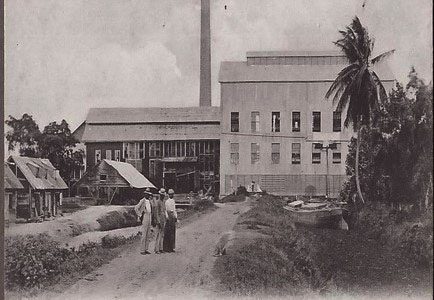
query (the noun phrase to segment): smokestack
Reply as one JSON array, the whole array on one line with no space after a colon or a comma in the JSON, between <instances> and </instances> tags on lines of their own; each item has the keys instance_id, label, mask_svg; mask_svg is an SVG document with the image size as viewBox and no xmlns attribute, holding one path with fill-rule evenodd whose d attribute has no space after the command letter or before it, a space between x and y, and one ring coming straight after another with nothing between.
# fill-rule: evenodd
<instances>
[{"instance_id":1,"label":"smokestack","mask_svg":"<svg viewBox=\"0 0 434 300\"><path fill-rule=\"evenodd\" d=\"M210 29L210 0L201 0L201 33L200 56L200 93L199 106L211 106L211 68Z\"/></svg>"}]
</instances>

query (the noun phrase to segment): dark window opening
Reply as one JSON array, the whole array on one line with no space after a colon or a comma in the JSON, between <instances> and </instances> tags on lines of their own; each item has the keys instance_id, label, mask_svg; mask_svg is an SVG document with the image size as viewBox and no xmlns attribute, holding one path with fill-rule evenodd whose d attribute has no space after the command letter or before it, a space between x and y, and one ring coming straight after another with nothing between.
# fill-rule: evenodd
<instances>
[{"instance_id":1,"label":"dark window opening","mask_svg":"<svg viewBox=\"0 0 434 300\"><path fill-rule=\"evenodd\" d=\"M300 122L300 112L292 112L292 131L295 132L300 132L301 125Z\"/></svg>"},{"instance_id":2,"label":"dark window opening","mask_svg":"<svg viewBox=\"0 0 434 300\"><path fill-rule=\"evenodd\" d=\"M312 130L314 132L321 132L321 112L313 112L313 113L312 117L313 115Z\"/></svg>"},{"instance_id":3,"label":"dark window opening","mask_svg":"<svg viewBox=\"0 0 434 300\"><path fill-rule=\"evenodd\" d=\"M333 132L341 132L341 112L336 111L334 112L333 113Z\"/></svg>"},{"instance_id":4,"label":"dark window opening","mask_svg":"<svg viewBox=\"0 0 434 300\"><path fill-rule=\"evenodd\" d=\"M280 132L280 112L272 112L272 132Z\"/></svg>"},{"instance_id":5,"label":"dark window opening","mask_svg":"<svg viewBox=\"0 0 434 300\"><path fill-rule=\"evenodd\" d=\"M231 132L239 132L239 112L231 112Z\"/></svg>"}]
</instances>

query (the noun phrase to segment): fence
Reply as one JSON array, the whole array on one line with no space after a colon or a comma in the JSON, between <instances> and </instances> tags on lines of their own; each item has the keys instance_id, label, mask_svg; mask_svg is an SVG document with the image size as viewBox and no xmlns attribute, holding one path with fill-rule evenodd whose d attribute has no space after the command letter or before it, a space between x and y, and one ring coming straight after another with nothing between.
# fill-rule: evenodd
<instances>
[{"instance_id":1,"label":"fence","mask_svg":"<svg viewBox=\"0 0 434 300\"><path fill-rule=\"evenodd\" d=\"M269 175L225 175L225 194L229 194L236 190L238 186L246 186L254 181L260 185L261 189L273 194L280 195L326 195L326 188L327 190L326 180L327 176L325 174L318 175L314 174L304 175L288 175L290 174L276 175L271 174ZM328 175L328 189L330 197L336 197L338 196L346 177L345 175Z\"/></svg>"}]
</instances>

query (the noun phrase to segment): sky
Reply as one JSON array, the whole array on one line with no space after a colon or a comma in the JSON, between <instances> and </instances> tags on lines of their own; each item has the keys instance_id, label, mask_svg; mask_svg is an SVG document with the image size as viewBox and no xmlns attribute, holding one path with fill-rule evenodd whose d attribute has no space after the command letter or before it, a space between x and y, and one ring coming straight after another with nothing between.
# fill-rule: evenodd
<instances>
[{"instance_id":1,"label":"sky","mask_svg":"<svg viewBox=\"0 0 434 300\"><path fill-rule=\"evenodd\" d=\"M73 130L83 122L90 107L160 107L197 106L199 101L200 0L10 0L5 2L5 116L11 115L18 118L24 113L32 114L41 129L50 122L65 119ZM411 66L415 67L420 76L428 82L432 80L432 0L321 0L211 0L212 105L219 105L220 91L218 79L220 61L245 60L246 51L293 50L335 50L333 43L338 37L338 29L343 29L357 14L376 41L374 54L395 48L395 53L388 61L397 79L404 83Z\"/></svg>"}]
</instances>

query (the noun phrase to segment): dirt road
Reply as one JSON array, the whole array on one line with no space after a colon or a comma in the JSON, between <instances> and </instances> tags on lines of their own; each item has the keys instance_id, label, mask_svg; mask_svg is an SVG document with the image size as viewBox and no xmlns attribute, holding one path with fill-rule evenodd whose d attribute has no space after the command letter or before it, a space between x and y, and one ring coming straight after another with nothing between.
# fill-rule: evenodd
<instances>
[{"instance_id":1,"label":"dirt road","mask_svg":"<svg viewBox=\"0 0 434 300\"><path fill-rule=\"evenodd\" d=\"M138 242L119 257L87 276L72 286L61 295L49 296L49 298L66 299L137 299L150 298L154 299L181 298L189 299L194 298L213 297L215 284L210 274L215 258L213 254L216 245L222 233L229 231L234 227L236 219L239 215L248 210L249 206L248 202L230 203L221 206L213 212L203 215L198 219L181 227L177 231L176 252L172 253L144 255L140 255ZM151 243L151 249L155 246Z\"/></svg>"}]
</instances>

